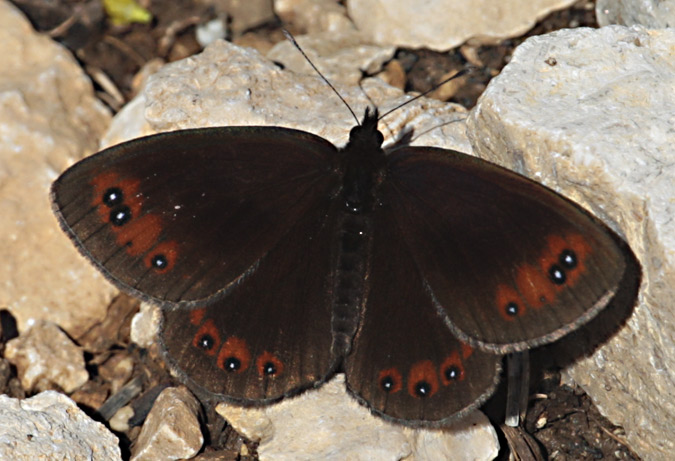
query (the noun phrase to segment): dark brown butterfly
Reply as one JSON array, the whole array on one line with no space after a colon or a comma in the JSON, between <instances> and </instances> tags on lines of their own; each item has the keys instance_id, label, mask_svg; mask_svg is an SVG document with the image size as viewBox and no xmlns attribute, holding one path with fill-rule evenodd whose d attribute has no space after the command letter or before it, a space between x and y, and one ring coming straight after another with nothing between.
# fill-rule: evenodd
<instances>
[{"instance_id":1,"label":"dark brown butterfly","mask_svg":"<svg viewBox=\"0 0 675 461\"><path fill-rule=\"evenodd\" d=\"M500 355L551 342L593 318L615 294L626 267L626 249L603 224L572 202L537 183L488 162L450 150L404 146L383 150L377 114L366 111L362 124L352 129L347 146L340 150L324 139L302 131L275 127L227 127L183 130L142 138L111 147L70 167L52 186L52 200L61 225L85 256L122 290L160 305L165 313L161 336L166 356L185 382L202 392L245 405L266 404L322 384L337 371L345 371L349 391L378 415L409 426L437 426L478 406L492 393L499 374Z\"/></svg>"}]
</instances>

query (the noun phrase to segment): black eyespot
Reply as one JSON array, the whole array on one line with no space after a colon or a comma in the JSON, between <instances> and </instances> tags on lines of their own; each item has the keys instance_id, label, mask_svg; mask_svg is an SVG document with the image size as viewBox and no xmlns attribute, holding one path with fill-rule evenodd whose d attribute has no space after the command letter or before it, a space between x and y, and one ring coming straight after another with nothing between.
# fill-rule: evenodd
<instances>
[{"instance_id":1,"label":"black eyespot","mask_svg":"<svg viewBox=\"0 0 675 461\"><path fill-rule=\"evenodd\" d=\"M225 370L233 372L239 370L241 367L241 361L235 357L230 357L225 360Z\"/></svg>"},{"instance_id":2,"label":"black eyespot","mask_svg":"<svg viewBox=\"0 0 675 461\"><path fill-rule=\"evenodd\" d=\"M425 381L421 381L417 383L416 383L414 388L415 394L419 397L427 397L430 393L432 389L431 385Z\"/></svg>"},{"instance_id":3,"label":"black eyespot","mask_svg":"<svg viewBox=\"0 0 675 461\"><path fill-rule=\"evenodd\" d=\"M563 250L560 255L559 260L560 265L566 269L573 269L577 267L578 263L578 259L574 251L570 250Z\"/></svg>"},{"instance_id":4,"label":"black eyespot","mask_svg":"<svg viewBox=\"0 0 675 461\"><path fill-rule=\"evenodd\" d=\"M197 343L199 347L207 351L211 350L214 346L215 342L213 337L211 335L205 334L199 338L199 339Z\"/></svg>"},{"instance_id":5,"label":"black eyespot","mask_svg":"<svg viewBox=\"0 0 675 461\"><path fill-rule=\"evenodd\" d=\"M459 378L461 374L461 372L460 368L455 365L452 365L445 369L444 374L446 381L453 381Z\"/></svg>"},{"instance_id":6,"label":"black eyespot","mask_svg":"<svg viewBox=\"0 0 675 461\"><path fill-rule=\"evenodd\" d=\"M550 267L549 272L549 276L553 283L559 285L563 285L566 281L566 275L563 269L559 266L554 264Z\"/></svg>"},{"instance_id":7,"label":"black eyespot","mask_svg":"<svg viewBox=\"0 0 675 461\"><path fill-rule=\"evenodd\" d=\"M111 211L109 219L111 223L115 226L120 227L127 223L132 218L131 211L128 206L121 206L116 208Z\"/></svg>"},{"instance_id":8,"label":"black eyespot","mask_svg":"<svg viewBox=\"0 0 675 461\"><path fill-rule=\"evenodd\" d=\"M272 375L276 375L277 371L277 367L276 366L273 362L269 361L263 365L263 370L264 374L269 376Z\"/></svg>"},{"instance_id":9,"label":"black eyespot","mask_svg":"<svg viewBox=\"0 0 675 461\"><path fill-rule=\"evenodd\" d=\"M391 376L387 376L383 378L382 378L380 382L380 385L382 389L386 392L391 392L394 388L395 384L394 380Z\"/></svg>"},{"instance_id":10,"label":"black eyespot","mask_svg":"<svg viewBox=\"0 0 675 461\"><path fill-rule=\"evenodd\" d=\"M519 311L519 307L517 303L513 302L509 302L506 306L506 310L505 311L508 316L515 317L518 315Z\"/></svg>"},{"instance_id":11,"label":"black eyespot","mask_svg":"<svg viewBox=\"0 0 675 461\"><path fill-rule=\"evenodd\" d=\"M110 208L118 205L122 203L124 199L123 195L122 190L116 187L111 187L104 192L102 200L104 204Z\"/></svg>"},{"instance_id":12,"label":"black eyespot","mask_svg":"<svg viewBox=\"0 0 675 461\"><path fill-rule=\"evenodd\" d=\"M153 256L151 260L151 264L153 268L159 269L163 269L167 267L168 261L165 255L161 254L156 254L158 255Z\"/></svg>"}]
</instances>

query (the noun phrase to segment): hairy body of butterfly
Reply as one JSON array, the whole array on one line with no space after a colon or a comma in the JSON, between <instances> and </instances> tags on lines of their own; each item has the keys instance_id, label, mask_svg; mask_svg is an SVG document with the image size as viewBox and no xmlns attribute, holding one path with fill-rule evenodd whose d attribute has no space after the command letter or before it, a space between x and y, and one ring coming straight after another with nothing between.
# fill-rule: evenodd
<instances>
[{"instance_id":1,"label":"hairy body of butterfly","mask_svg":"<svg viewBox=\"0 0 675 461\"><path fill-rule=\"evenodd\" d=\"M187 383L200 392L245 405L266 404L322 384L337 371L345 371L349 391L377 414L407 425L440 425L478 406L492 393L498 378L500 355L553 341L594 317L612 299L626 267L625 249L604 226L578 206L541 185L480 159L438 148L402 146L385 152L376 116L367 111L362 124L354 128L343 150L310 133L275 127L225 127L178 131L143 138L114 146L73 166L53 184L54 209L63 227L84 254L119 288L162 306L165 315L160 338L168 360Z\"/></svg>"}]
</instances>

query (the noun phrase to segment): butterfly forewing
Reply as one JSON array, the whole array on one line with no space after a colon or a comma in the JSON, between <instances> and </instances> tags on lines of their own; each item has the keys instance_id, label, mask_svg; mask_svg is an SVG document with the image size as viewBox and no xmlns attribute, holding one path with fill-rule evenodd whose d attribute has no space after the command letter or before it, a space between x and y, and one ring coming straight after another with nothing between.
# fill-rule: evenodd
<instances>
[{"instance_id":1,"label":"butterfly forewing","mask_svg":"<svg viewBox=\"0 0 675 461\"><path fill-rule=\"evenodd\" d=\"M382 202L392 207L396 223L437 306L446 314L452 329L461 339L502 353L523 349L555 340L591 318L608 303L616 290L625 269L625 259L618 243L604 226L581 208L541 185L495 165L456 152L434 148L406 147L394 151L389 157L387 179L380 191Z\"/></svg>"},{"instance_id":2,"label":"butterfly forewing","mask_svg":"<svg viewBox=\"0 0 675 461\"><path fill-rule=\"evenodd\" d=\"M71 167L53 185L52 199L61 224L85 255L119 286L142 297L161 301L191 303L224 292L243 276L311 209L328 196L338 182L329 172L336 147L321 138L307 133L279 128L255 127L227 127L180 131L138 139L112 147Z\"/></svg>"}]
</instances>

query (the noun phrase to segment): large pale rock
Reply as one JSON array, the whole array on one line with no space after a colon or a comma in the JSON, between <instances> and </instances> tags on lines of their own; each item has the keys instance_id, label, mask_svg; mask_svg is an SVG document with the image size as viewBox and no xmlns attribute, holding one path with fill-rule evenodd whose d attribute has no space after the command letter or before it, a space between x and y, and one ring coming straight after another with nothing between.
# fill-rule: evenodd
<instances>
[{"instance_id":1,"label":"large pale rock","mask_svg":"<svg viewBox=\"0 0 675 461\"><path fill-rule=\"evenodd\" d=\"M612 24L624 25L628 26L633 25L641 25L648 28L663 28L675 26L675 0L597 0L596 5L596 17L599 25L604 26Z\"/></svg>"},{"instance_id":2,"label":"large pale rock","mask_svg":"<svg viewBox=\"0 0 675 461\"><path fill-rule=\"evenodd\" d=\"M75 338L93 322L102 318L114 291L90 265L85 262L59 228L50 208L49 187L58 174L76 160L97 149L98 140L109 121L109 114L95 98L91 84L69 52L48 38L34 32L26 19L11 5L4 1L0 3L0 126L0 217L0 306L8 306L23 331L35 319L47 319L57 323Z\"/></svg>"},{"instance_id":3,"label":"large pale rock","mask_svg":"<svg viewBox=\"0 0 675 461\"><path fill-rule=\"evenodd\" d=\"M221 42L210 46L200 55L168 65L152 77L142 94L115 118L106 142L110 144L151 132L201 126L232 125L278 125L306 130L318 134L340 146L346 142L349 130L355 123L348 110L318 77L290 73L281 70L256 52ZM388 143L405 127L415 127L415 143L440 146L466 151L470 150L462 121L466 112L455 106L434 101L422 100L409 105L386 118L381 126ZM343 387L339 390L344 398L360 410L356 420L366 419L367 423L359 423L362 432L369 424L376 439L400 438L401 427L383 423L346 395ZM288 417L311 422L319 418L331 418L337 422L354 410L342 405L324 405L319 412L318 404L306 405L303 414L294 410L288 413ZM377 80L370 80L363 85L371 98L385 110L410 98ZM481 424L481 436L475 441L471 430L460 435L465 445L452 448L457 456L474 453L475 446L486 447L486 454L496 450L493 428ZM349 439L337 431L315 431L311 444L323 447L332 446L336 457L348 450L339 441ZM338 89L360 117L368 103L361 89L337 84ZM417 443L419 453L432 446L445 444L446 434L428 436L421 432L407 438L408 443ZM279 431L269 443L279 446L308 435L308 426L295 426L295 431ZM152 320L142 320L137 317L133 320L132 336L146 342L145 333ZM294 455L286 454L296 459L310 452L312 446L303 446ZM486 432L492 444L487 447L484 443ZM167 325L167 328L182 328L182 325ZM238 427L245 432L245 426L242 422ZM149 313L144 309L139 315ZM482 459L489 459L485 453Z\"/></svg>"},{"instance_id":4,"label":"large pale rock","mask_svg":"<svg viewBox=\"0 0 675 461\"><path fill-rule=\"evenodd\" d=\"M391 46L371 45L364 43L365 37L354 29L342 32L329 32L297 37L297 41L305 53L313 63L332 84L338 83L356 85L361 81L364 72L371 75L382 69L383 65L392 59L396 50ZM316 72L310 65L307 60L288 40L277 43L267 54L267 58L283 64L285 68L297 73L304 73L316 77Z\"/></svg>"},{"instance_id":5,"label":"large pale rock","mask_svg":"<svg viewBox=\"0 0 675 461\"><path fill-rule=\"evenodd\" d=\"M469 460L490 460L496 458L499 448L496 433L485 416L478 410L448 428L440 430L417 430L389 423L374 416L346 393L344 375L340 374L318 389L308 391L295 398L283 401L279 404L259 409L246 409L221 403L216 410L231 423L236 430L252 440L259 442L258 450L261 460L354 460L386 460L431 461L449 459L454 461Z\"/></svg>"},{"instance_id":6,"label":"large pale rock","mask_svg":"<svg viewBox=\"0 0 675 461\"><path fill-rule=\"evenodd\" d=\"M210 45L201 54L168 65L151 77L143 92L118 113L102 143L106 146L144 135L164 131L205 126L250 125L274 125L305 130L319 135L342 147L347 141L349 131L356 123L348 109L321 79L316 76L296 74L282 70L254 50L238 47L223 41ZM460 106L424 99L408 105L385 118L382 123L386 144L395 141L404 128L415 128L414 145L432 145L469 152L471 148L464 133L463 121L467 112ZM370 79L363 83L364 89L339 84L335 85L360 120L370 103L364 95L364 90L379 107L382 113L411 98L377 79Z\"/></svg>"},{"instance_id":7,"label":"large pale rock","mask_svg":"<svg viewBox=\"0 0 675 461\"><path fill-rule=\"evenodd\" d=\"M350 16L358 28L374 43L417 48L428 48L443 51L459 45L468 40L475 44L495 43L503 39L520 35L533 27L536 22L554 10L561 9L573 4L576 0L436 0L429 2L413 2L406 0L350 0L347 5Z\"/></svg>"},{"instance_id":8,"label":"large pale rock","mask_svg":"<svg viewBox=\"0 0 675 461\"><path fill-rule=\"evenodd\" d=\"M675 376L675 240L675 165L673 158L675 112L674 29L652 30L612 26L600 29L572 29L528 39L516 50L510 63L489 85L469 119L468 128L475 151L482 157L504 164L544 183L586 207L626 238L642 265L643 279L637 307L622 330L591 357L578 363L569 370L571 377L586 390L600 409L612 422L625 428L630 446L645 459L669 459L675 451L675 404L672 387Z\"/></svg>"},{"instance_id":9,"label":"large pale rock","mask_svg":"<svg viewBox=\"0 0 675 461\"><path fill-rule=\"evenodd\" d=\"M113 461L122 459L117 438L100 423L93 420L80 410L74 402L65 395L52 391L46 391L28 399L20 400L0 395L0 459L18 461L51 460L72 460Z\"/></svg>"}]
</instances>

